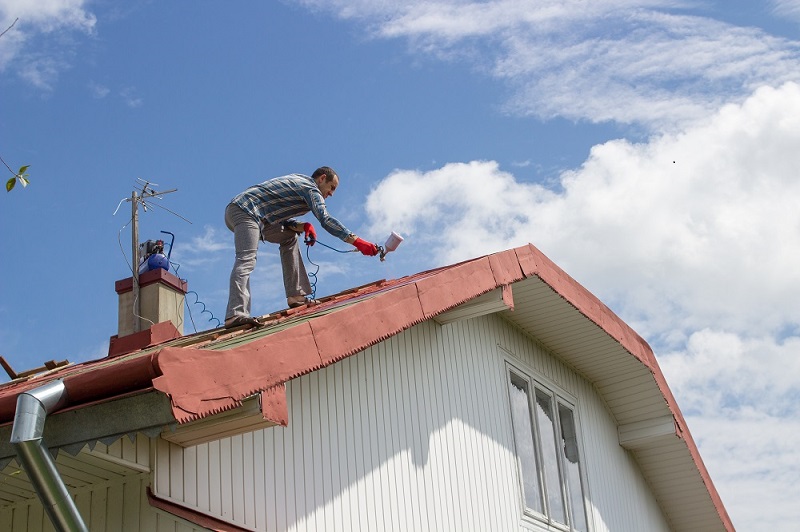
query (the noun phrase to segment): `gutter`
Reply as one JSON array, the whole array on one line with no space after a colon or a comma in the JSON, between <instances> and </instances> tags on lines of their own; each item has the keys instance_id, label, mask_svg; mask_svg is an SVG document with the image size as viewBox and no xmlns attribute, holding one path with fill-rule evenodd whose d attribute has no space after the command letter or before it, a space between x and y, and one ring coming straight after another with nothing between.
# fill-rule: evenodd
<instances>
[{"instance_id":1,"label":"gutter","mask_svg":"<svg viewBox=\"0 0 800 532\"><path fill-rule=\"evenodd\" d=\"M65 405L67 401L67 393L63 380L56 380L40 387L21 393L18 397L11 438L11 444L15 449L21 465L28 475L48 515L56 530L67 532L83 532L88 530L75 504L57 470L48 449L43 445L42 436L47 415Z\"/></svg>"}]
</instances>

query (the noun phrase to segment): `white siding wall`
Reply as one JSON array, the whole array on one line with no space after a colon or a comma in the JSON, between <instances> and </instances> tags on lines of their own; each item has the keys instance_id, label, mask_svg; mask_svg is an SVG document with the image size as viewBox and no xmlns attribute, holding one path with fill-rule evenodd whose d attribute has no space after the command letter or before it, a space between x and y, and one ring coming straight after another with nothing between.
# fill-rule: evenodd
<instances>
[{"instance_id":1,"label":"white siding wall","mask_svg":"<svg viewBox=\"0 0 800 532\"><path fill-rule=\"evenodd\" d=\"M511 530L524 528L506 391L506 351L519 358L514 363L553 382L577 399L590 504L589 515L593 531L657 531L669 529L632 459L617 443L616 426L593 388L506 321L493 316L442 326L428 321L359 354L288 384L290 427L276 427L184 449L160 439L156 446L155 492L159 496L255 530L274 531L292 530L361 531L386 530Z\"/></svg>"}]
</instances>

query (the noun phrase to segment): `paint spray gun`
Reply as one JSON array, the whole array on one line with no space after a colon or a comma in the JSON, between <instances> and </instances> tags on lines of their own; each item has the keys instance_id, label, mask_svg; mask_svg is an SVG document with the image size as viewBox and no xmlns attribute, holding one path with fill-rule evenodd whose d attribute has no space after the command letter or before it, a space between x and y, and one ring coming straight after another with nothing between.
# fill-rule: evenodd
<instances>
[{"instance_id":1,"label":"paint spray gun","mask_svg":"<svg viewBox=\"0 0 800 532\"><path fill-rule=\"evenodd\" d=\"M385 261L385 258L388 253L396 250L398 246L402 243L403 239L400 235L395 232L391 232L390 236L388 237L383 246L378 246L379 254L381 261Z\"/></svg>"}]
</instances>

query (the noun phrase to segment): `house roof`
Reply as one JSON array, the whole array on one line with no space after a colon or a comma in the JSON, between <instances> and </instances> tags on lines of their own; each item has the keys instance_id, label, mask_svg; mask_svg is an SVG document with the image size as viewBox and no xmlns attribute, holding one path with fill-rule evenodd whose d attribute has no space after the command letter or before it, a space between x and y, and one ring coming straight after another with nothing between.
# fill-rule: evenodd
<instances>
[{"instance_id":1,"label":"house roof","mask_svg":"<svg viewBox=\"0 0 800 532\"><path fill-rule=\"evenodd\" d=\"M596 387L619 426L620 444L633 453L660 504L677 530L734 530L683 417L648 344L606 306L531 244L395 280L379 281L325 298L317 306L283 311L262 318L263 327L246 330L216 330L182 337L121 355L55 369L39 375L18 379L0 386L0 424L12 423L18 394L61 378L69 396L68 410L98 409L141 393L162 406L149 409L148 422L184 424L237 409L246 399L260 395L263 418L282 424L289 423L284 386L287 381L339 361L426 320L446 321L495 311L537 339ZM124 433L126 427L107 428L105 436ZM53 446L58 436L45 434L46 441Z\"/></svg>"}]
</instances>

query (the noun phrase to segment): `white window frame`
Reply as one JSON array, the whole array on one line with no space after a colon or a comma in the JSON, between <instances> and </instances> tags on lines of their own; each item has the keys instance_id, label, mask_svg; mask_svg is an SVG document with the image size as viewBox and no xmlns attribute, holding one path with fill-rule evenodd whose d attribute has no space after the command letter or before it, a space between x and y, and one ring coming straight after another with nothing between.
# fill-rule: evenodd
<instances>
[{"instance_id":1,"label":"white window frame","mask_svg":"<svg viewBox=\"0 0 800 532\"><path fill-rule=\"evenodd\" d=\"M588 531L592 530L587 498L586 465L577 402L574 396L534 371L506 358L504 376L507 393L509 421L511 425L519 498L524 523L535 530L550 531L572 531L577 529L557 521L549 514L547 500L552 487L543 482L544 471L541 466L542 458L542 441L540 433L539 423L536 419L536 401L535 396L537 388L551 397L551 403L556 417L553 421L555 443L562 441L559 405L567 407L572 414L578 453L579 485L582 497L582 508L578 509L582 514ZM532 472L536 476L544 509L543 513L528 506L524 490L525 476L532 473L523 471L514 424L512 409L512 375L525 382L533 441L535 449L536 471ZM557 470L561 503L570 521L576 509L572 508L574 499L569 492L568 482L565 478L565 469L563 452L558 452Z\"/></svg>"}]
</instances>

